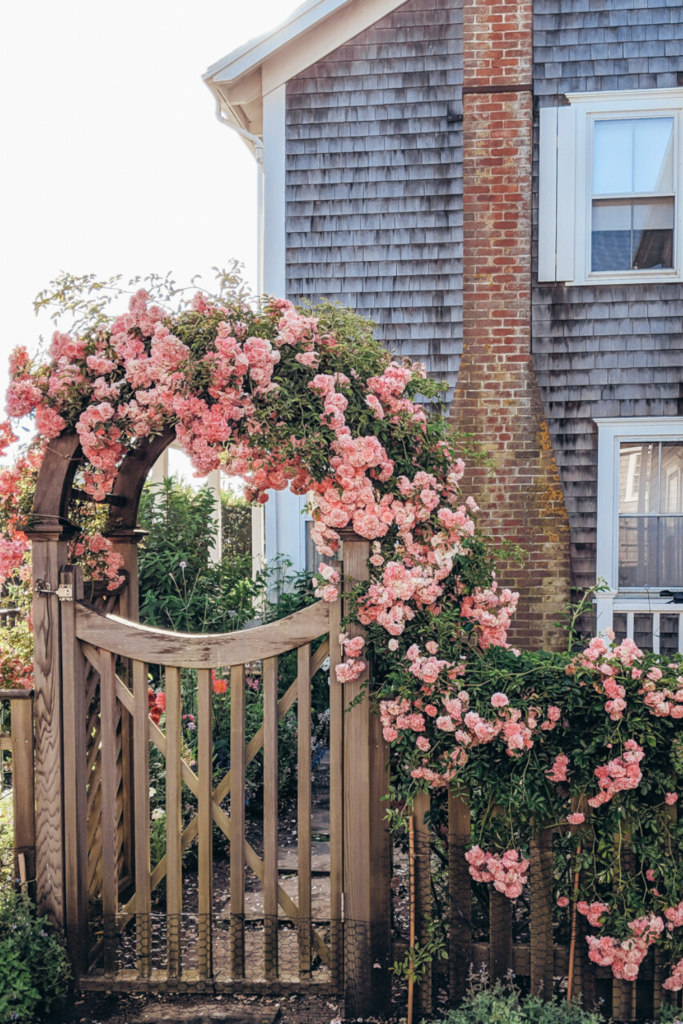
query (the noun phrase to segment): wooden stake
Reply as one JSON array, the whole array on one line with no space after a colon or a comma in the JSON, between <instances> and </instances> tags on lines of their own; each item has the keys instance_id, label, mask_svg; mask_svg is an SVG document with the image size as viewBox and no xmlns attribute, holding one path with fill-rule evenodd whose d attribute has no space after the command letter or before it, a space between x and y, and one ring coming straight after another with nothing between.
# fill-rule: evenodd
<instances>
[{"instance_id":1,"label":"wooden stake","mask_svg":"<svg viewBox=\"0 0 683 1024\"><path fill-rule=\"evenodd\" d=\"M571 1001L573 983L574 967L576 944L577 920L577 905L575 899L572 906L571 928L569 954L568 978L567 993L567 1001ZM577 868L574 875L574 884L573 888L575 897L579 887L579 882L580 870ZM577 860L581 853L581 846L579 845L577 849Z\"/></svg>"},{"instance_id":2,"label":"wooden stake","mask_svg":"<svg viewBox=\"0 0 683 1024\"><path fill-rule=\"evenodd\" d=\"M409 908L409 940L410 950L408 992L407 1024L413 1024L414 990L414 977L413 973L414 963L414 951L416 935L415 892L415 845L414 814L409 817L409 885L410 889Z\"/></svg>"}]
</instances>

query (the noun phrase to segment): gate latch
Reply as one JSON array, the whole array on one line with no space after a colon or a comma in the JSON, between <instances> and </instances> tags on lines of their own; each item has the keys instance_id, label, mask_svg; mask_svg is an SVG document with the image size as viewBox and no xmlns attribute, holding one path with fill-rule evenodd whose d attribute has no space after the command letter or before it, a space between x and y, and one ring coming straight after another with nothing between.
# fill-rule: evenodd
<instances>
[{"instance_id":1,"label":"gate latch","mask_svg":"<svg viewBox=\"0 0 683 1024\"><path fill-rule=\"evenodd\" d=\"M60 584L56 590L51 590L43 579L37 579L35 586L35 593L39 595L56 595L60 601L68 601L73 600L73 588L71 584Z\"/></svg>"}]
</instances>

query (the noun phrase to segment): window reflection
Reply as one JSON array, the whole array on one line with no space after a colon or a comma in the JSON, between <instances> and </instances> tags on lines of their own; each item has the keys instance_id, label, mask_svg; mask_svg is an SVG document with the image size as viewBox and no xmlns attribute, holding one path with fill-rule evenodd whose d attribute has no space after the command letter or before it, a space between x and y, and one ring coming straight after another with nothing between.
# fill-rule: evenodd
<instances>
[{"instance_id":1,"label":"window reflection","mask_svg":"<svg viewBox=\"0 0 683 1024\"><path fill-rule=\"evenodd\" d=\"M675 442L621 443L619 478L619 585L627 587L657 586L655 587L683 586L683 444Z\"/></svg>"}]
</instances>

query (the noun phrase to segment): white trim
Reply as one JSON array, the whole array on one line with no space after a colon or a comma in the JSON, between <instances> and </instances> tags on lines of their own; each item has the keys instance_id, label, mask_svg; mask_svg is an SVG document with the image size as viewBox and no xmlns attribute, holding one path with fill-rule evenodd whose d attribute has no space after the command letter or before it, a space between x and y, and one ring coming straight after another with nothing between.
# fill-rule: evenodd
<instances>
[{"instance_id":1,"label":"white trim","mask_svg":"<svg viewBox=\"0 0 683 1024\"><path fill-rule=\"evenodd\" d=\"M556 280L556 241L558 186L557 181L557 107L544 107L540 110L539 133L539 198L538 231L538 281L543 282Z\"/></svg>"},{"instance_id":2,"label":"white trim","mask_svg":"<svg viewBox=\"0 0 683 1024\"><path fill-rule=\"evenodd\" d=\"M266 293L283 297L286 290L285 262L286 255L285 214L285 191L286 151L285 143L286 89L284 85L264 96L263 118L264 172L264 221L263 288Z\"/></svg>"},{"instance_id":3,"label":"white trim","mask_svg":"<svg viewBox=\"0 0 683 1024\"><path fill-rule=\"evenodd\" d=\"M683 440L683 417L635 417L631 418L596 418L595 422L598 428L598 446L596 579L605 579L615 600L614 608L625 592L621 592L618 599L618 515L619 475L619 444L623 441L639 439L645 441L668 441ZM642 598L644 590L637 590L633 596ZM655 601L656 587L648 601Z\"/></svg>"},{"instance_id":4,"label":"white trim","mask_svg":"<svg viewBox=\"0 0 683 1024\"><path fill-rule=\"evenodd\" d=\"M657 104L664 106L673 103L680 104L683 97L683 87L673 87L644 90L635 89L594 92L566 93L566 99L573 105L589 104L593 109L620 111L627 105L643 104L654 109Z\"/></svg>"},{"instance_id":5,"label":"white trim","mask_svg":"<svg viewBox=\"0 0 683 1024\"><path fill-rule=\"evenodd\" d=\"M252 74L260 66L262 70L262 91L264 95L283 84L398 8L406 0L310 0L300 7L279 27L248 42L211 66L202 77L217 98L224 103L226 116L236 118L235 111L229 109L233 85L243 76ZM257 112L251 111L251 121L258 120ZM230 87L226 103L226 85Z\"/></svg>"}]
</instances>

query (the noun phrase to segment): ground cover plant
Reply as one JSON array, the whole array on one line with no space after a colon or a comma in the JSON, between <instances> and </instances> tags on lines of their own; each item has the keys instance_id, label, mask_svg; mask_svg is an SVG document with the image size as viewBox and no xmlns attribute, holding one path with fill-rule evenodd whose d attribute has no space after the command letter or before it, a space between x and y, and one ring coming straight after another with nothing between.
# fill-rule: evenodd
<instances>
[{"instance_id":1,"label":"ground cover plant","mask_svg":"<svg viewBox=\"0 0 683 1024\"><path fill-rule=\"evenodd\" d=\"M344 660L334 669L341 684L361 678L371 651L375 678L369 698L380 715L392 762L395 828L401 829L418 788L432 792L431 828L436 843L441 835L446 787L470 798L474 844L466 855L472 879L517 901L527 881L529 842L543 827L556 829L558 913L573 904L594 931L588 936L590 959L633 981L648 950L658 944L672 966L664 988L683 989L683 831L676 818L677 778L683 770L683 663L681 657L640 652L631 641L600 637L566 655L516 651L506 636L519 597L498 584L493 551L477 526L477 504L461 487L474 445L455 435L435 407L441 390L419 364L395 361L372 335L371 325L354 313L330 304L300 311L279 298L251 304L237 292L195 296L190 306L164 306L139 289L115 318L83 296L93 282L61 282L60 301L75 310L79 323L70 333L57 330L47 353L38 358L19 348L12 356L8 411L13 420L34 415L38 435L17 463L0 474L0 572L9 588L31 575L25 532L34 478L47 443L65 429L78 431L85 459L78 485L90 496L72 552L91 577L104 577L113 590L120 584L118 563L107 539L101 504L125 452L142 439L171 426L200 476L220 466L245 480L248 500L265 501L271 488L307 495L317 549L327 559L339 550L340 530L351 529L370 542L369 583L346 582L350 609L342 637ZM327 602L337 600L341 580L333 568L321 562L314 594ZM175 612L204 619L185 595ZM2 426L8 444L15 423ZM161 694L156 693L151 712L160 711ZM578 889L568 882L580 870Z\"/></svg>"}]
</instances>

